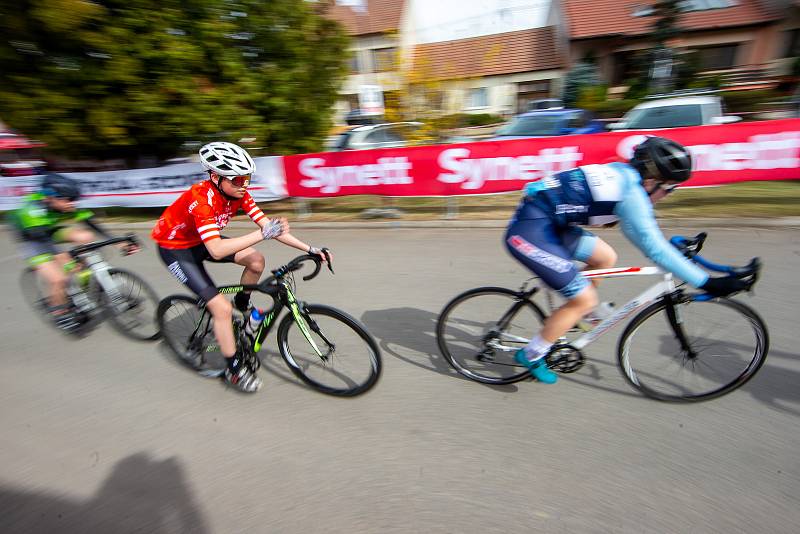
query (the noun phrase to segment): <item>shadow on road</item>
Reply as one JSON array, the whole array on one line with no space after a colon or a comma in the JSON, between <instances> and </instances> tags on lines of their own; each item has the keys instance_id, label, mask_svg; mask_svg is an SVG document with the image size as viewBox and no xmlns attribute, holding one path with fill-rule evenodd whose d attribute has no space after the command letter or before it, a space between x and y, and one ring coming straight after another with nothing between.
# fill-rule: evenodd
<instances>
[{"instance_id":1,"label":"shadow on road","mask_svg":"<svg viewBox=\"0 0 800 534\"><path fill-rule=\"evenodd\" d=\"M763 366L750 382L744 385L742 389L758 400L773 408L795 416L800 416L800 373L772 364L775 360L784 359L796 361L800 356L800 354L771 349ZM788 406L787 403L795 404L795 407Z\"/></svg>"},{"instance_id":2,"label":"shadow on road","mask_svg":"<svg viewBox=\"0 0 800 534\"><path fill-rule=\"evenodd\" d=\"M419 309L405 307L382 310L367 311L361 316L361 321L379 342L382 353L393 356L398 359L426 370L478 384L459 374L454 370L440 353L437 345L435 332L438 314ZM497 386L481 384L489 388L505 392L519 390L516 385Z\"/></svg>"},{"instance_id":3,"label":"shadow on road","mask_svg":"<svg viewBox=\"0 0 800 534\"><path fill-rule=\"evenodd\" d=\"M202 511L192 494L181 466L176 459L154 460L142 453L121 460L93 498L83 502L44 492L30 492L0 487L0 530L5 534L19 533L58 532L63 534L112 532L118 534L141 532L152 534L170 533L203 534L210 532L203 517Z\"/></svg>"}]
</instances>

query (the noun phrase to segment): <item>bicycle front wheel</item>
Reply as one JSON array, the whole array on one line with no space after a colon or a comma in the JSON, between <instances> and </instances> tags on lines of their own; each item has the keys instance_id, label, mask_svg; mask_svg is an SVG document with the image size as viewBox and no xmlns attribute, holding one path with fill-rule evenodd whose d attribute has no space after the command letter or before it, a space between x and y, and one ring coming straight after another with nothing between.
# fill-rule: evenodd
<instances>
[{"instance_id":1,"label":"bicycle front wheel","mask_svg":"<svg viewBox=\"0 0 800 534\"><path fill-rule=\"evenodd\" d=\"M443 355L454 369L464 376L476 381L489 384L508 384L530 377L528 369L514 362L514 354L527 343L541 329L546 316L538 306L526 298L521 298L519 292L499 287L483 287L462 293L445 306L437 321L437 342Z\"/></svg>"},{"instance_id":2,"label":"bicycle front wheel","mask_svg":"<svg viewBox=\"0 0 800 534\"><path fill-rule=\"evenodd\" d=\"M97 286L103 304L109 312L109 319L114 327L122 334L135 340L146 341L154 340L160 337L160 329L157 322L156 314L159 303L158 297L154 290L139 276L131 272L121 269L112 268L108 271L116 290L114 294L110 295Z\"/></svg>"},{"instance_id":3,"label":"bicycle front wheel","mask_svg":"<svg viewBox=\"0 0 800 534\"><path fill-rule=\"evenodd\" d=\"M321 392L339 396L352 396L365 392L375 384L379 377L382 365L377 343L358 321L341 311L328 306L308 304L301 307L297 319L291 311L282 319L277 332L278 345L282 357L296 376Z\"/></svg>"},{"instance_id":4,"label":"bicycle front wheel","mask_svg":"<svg viewBox=\"0 0 800 534\"><path fill-rule=\"evenodd\" d=\"M632 320L621 337L618 349L618 355L621 371L629 383L646 395L659 400L677 402L691 402L711 399L728 393L741 386L754 376L765 360L768 350L768 336L766 326L754 310L737 301L721 298L708 301L686 301L675 304L676 318L688 344L688 350L684 349L668 316L665 303L658 302L645 309Z\"/></svg>"}]
</instances>

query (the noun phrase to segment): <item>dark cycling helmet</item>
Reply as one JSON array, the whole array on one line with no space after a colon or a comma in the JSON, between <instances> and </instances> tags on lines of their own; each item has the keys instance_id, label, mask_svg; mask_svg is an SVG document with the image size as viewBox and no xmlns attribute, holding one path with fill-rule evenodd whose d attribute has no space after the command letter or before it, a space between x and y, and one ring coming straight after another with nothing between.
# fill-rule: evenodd
<instances>
[{"instance_id":1,"label":"dark cycling helmet","mask_svg":"<svg viewBox=\"0 0 800 534\"><path fill-rule=\"evenodd\" d=\"M669 139L654 136L648 138L643 142L635 147L630 163L639 173L644 178L654 178L660 182L682 182L688 180L691 174L692 164L692 159L688 150L680 144Z\"/></svg>"},{"instance_id":2,"label":"dark cycling helmet","mask_svg":"<svg viewBox=\"0 0 800 534\"><path fill-rule=\"evenodd\" d=\"M51 173L45 176L41 184L41 190L44 195L65 198L72 200L78 200L81 196L80 186L76 180L63 175Z\"/></svg>"}]
</instances>

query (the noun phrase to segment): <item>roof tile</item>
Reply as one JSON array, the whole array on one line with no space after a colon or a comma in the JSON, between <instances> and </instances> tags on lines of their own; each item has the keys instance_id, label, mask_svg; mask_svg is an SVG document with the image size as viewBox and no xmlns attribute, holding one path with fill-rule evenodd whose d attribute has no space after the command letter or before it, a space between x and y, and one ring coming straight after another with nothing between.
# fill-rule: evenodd
<instances>
[{"instance_id":1,"label":"roof tile","mask_svg":"<svg viewBox=\"0 0 800 534\"><path fill-rule=\"evenodd\" d=\"M652 26L655 19L651 16L633 17L634 9L653 5L656 0L564 0L564 7L568 22L571 39L591 38L613 35L646 35L652 32ZM686 30L698 30L749 25L777 19L780 15L757 0L738 0L737 5L730 7L683 13L677 23Z\"/></svg>"},{"instance_id":2,"label":"roof tile","mask_svg":"<svg viewBox=\"0 0 800 534\"><path fill-rule=\"evenodd\" d=\"M520 72L561 68L564 64L564 59L557 52L554 29L550 27L545 27L444 42L416 45L413 55L414 71L420 76L427 79L450 79L510 74Z\"/></svg>"},{"instance_id":3,"label":"roof tile","mask_svg":"<svg viewBox=\"0 0 800 534\"><path fill-rule=\"evenodd\" d=\"M363 12L359 12L348 6L333 5L327 12L326 16L341 23L350 35L365 35L391 32L399 29L402 12L405 2L401 0L365 0L367 9Z\"/></svg>"}]
</instances>

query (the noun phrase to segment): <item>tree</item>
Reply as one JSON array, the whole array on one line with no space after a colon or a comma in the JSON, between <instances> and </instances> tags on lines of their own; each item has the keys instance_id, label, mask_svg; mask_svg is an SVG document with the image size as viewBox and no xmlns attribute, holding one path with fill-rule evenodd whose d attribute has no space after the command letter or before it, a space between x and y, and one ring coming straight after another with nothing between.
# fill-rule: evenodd
<instances>
[{"instance_id":1,"label":"tree","mask_svg":"<svg viewBox=\"0 0 800 534\"><path fill-rule=\"evenodd\" d=\"M668 40L674 37L683 30L678 23L682 13L682 0L658 0L653 6L653 14L655 20L652 26L653 30L653 37L658 47L665 47Z\"/></svg>"},{"instance_id":2,"label":"tree","mask_svg":"<svg viewBox=\"0 0 800 534\"><path fill-rule=\"evenodd\" d=\"M570 106L575 105L580 96L582 90L586 87L594 87L600 85L601 81L595 64L590 60L581 60L574 65L567 74L564 84L563 95L562 100L566 106Z\"/></svg>"},{"instance_id":3,"label":"tree","mask_svg":"<svg viewBox=\"0 0 800 534\"><path fill-rule=\"evenodd\" d=\"M656 46L652 53L651 87L656 92L666 92L673 84L673 68L674 52L666 43L682 31L678 23L682 10L680 0L658 0L653 7L655 20L653 24L653 37L656 42Z\"/></svg>"},{"instance_id":4,"label":"tree","mask_svg":"<svg viewBox=\"0 0 800 534\"><path fill-rule=\"evenodd\" d=\"M164 159L175 155L184 142L220 139L235 141L242 137L256 137L258 145L275 154L317 149L328 128L338 87L345 73L347 37L337 23L317 15L305 0L276 0L269 2L253 0L95 0L0 0L2 39L0 43L0 115L11 127L46 141L52 151L68 157L123 158L133 162L143 156Z\"/></svg>"}]
</instances>

